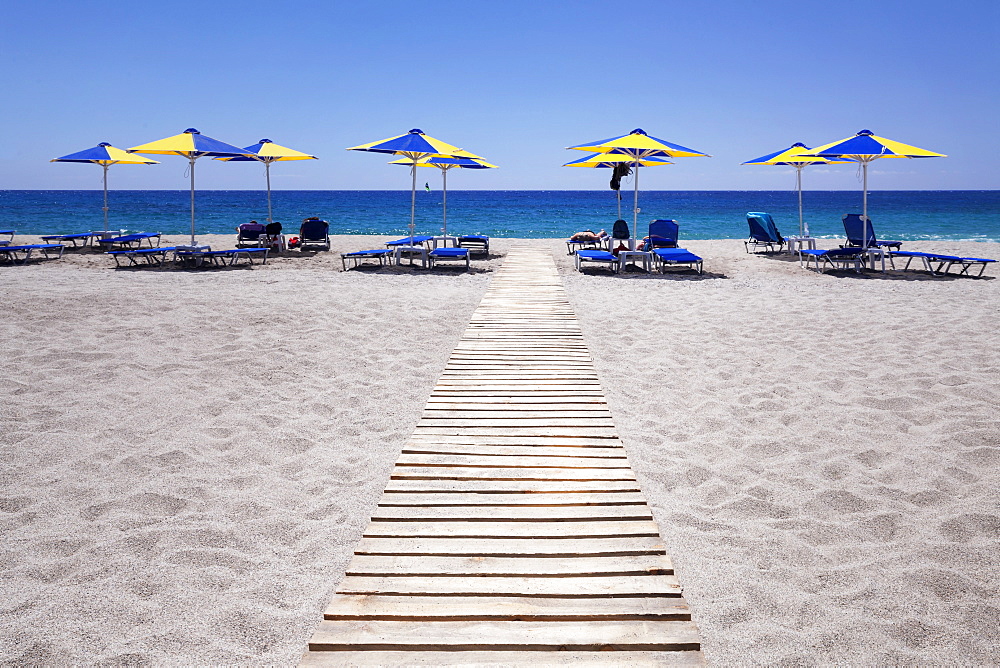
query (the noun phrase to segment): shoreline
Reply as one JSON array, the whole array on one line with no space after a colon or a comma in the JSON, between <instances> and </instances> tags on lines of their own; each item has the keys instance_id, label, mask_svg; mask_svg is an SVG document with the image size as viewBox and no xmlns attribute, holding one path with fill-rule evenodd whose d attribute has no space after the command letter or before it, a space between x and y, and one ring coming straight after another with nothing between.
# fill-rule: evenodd
<instances>
[{"instance_id":1,"label":"shoreline","mask_svg":"<svg viewBox=\"0 0 1000 668\"><path fill-rule=\"evenodd\" d=\"M562 239L495 239L477 271L401 269L341 271L339 252L375 247L370 236L337 236L331 251L232 270L116 270L109 256L67 253L62 260L0 269L8 286L8 317L0 322L5 348L0 519L4 531L0 655L11 663L233 663L267 665L297 663L445 363L511 243L550 248L579 320L620 434L703 636L707 661L720 664L809 663L992 664L1000 641L998 472L1000 381L998 269L990 266L983 278L807 271L791 256L747 255L740 240L682 240L681 244L705 258L705 274L576 273ZM1000 243L908 241L904 248L1000 258ZM199 235L198 240L229 249L236 235Z\"/></svg>"}]
</instances>

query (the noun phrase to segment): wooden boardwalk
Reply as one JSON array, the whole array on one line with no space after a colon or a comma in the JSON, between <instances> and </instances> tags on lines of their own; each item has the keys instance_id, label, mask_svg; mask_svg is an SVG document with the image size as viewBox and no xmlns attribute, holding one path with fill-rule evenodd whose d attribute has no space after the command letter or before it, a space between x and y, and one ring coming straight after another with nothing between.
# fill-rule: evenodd
<instances>
[{"instance_id":1,"label":"wooden boardwalk","mask_svg":"<svg viewBox=\"0 0 1000 668\"><path fill-rule=\"evenodd\" d=\"M499 269L431 396L415 432L404 447L376 511L302 661L303 665L369 666L374 665L661 665L702 662L700 639L652 516L618 437L588 351L549 252L515 246Z\"/></svg>"}]
</instances>

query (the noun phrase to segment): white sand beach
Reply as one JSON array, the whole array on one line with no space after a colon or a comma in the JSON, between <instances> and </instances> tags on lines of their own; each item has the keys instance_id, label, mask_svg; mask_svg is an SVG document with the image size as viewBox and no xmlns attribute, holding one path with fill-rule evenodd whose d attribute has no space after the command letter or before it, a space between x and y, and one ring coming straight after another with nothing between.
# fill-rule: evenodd
<instances>
[{"instance_id":1,"label":"white sand beach","mask_svg":"<svg viewBox=\"0 0 1000 668\"><path fill-rule=\"evenodd\" d=\"M705 258L705 274L575 273L561 240L492 240L493 256L468 273L454 267L341 270L339 252L380 247L383 237L334 237L332 253L289 254L261 266L216 270L116 269L108 256L67 252L62 260L0 268L6 299L0 327L4 373L0 379L0 661L15 665L168 664L290 665L297 662L335 589L401 448L506 249L516 242L551 248L594 358L619 432L663 534L711 664L985 664L1000 664L1000 283L995 265L980 279L909 272L816 274L788 256L747 255L739 240L691 241L684 245ZM1000 259L1000 243L908 242L906 248ZM218 248L232 247L233 236L198 237Z\"/></svg>"}]
</instances>

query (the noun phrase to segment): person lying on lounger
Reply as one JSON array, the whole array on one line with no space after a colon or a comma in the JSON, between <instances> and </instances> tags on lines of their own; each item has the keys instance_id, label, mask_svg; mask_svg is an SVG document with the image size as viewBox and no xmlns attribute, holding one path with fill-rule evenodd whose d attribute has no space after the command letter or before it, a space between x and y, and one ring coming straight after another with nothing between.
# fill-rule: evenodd
<instances>
[{"instance_id":1,"label":"person lying on lounger","mask_svg":"<svg viewBox=\"0 0 1000 668\"><path fill-rule=\"evenodd\" d=\"M598 241L608 236L607 233L603 228L600 232L595 234L592 230L586 230L576 233L571 237L571 241L590 242Z\"/></svg>"}]
</instances>

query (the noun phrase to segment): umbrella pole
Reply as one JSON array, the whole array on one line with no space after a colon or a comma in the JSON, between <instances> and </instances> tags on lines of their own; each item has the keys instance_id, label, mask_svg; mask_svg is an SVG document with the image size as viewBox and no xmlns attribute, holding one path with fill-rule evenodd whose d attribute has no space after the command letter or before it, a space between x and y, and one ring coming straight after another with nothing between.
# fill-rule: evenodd
<instances>
[{"instance_id":1,"label":"umbrella pole","mask_svg":"<svg viewBox=\"0 0 1000 668\"><path fill-rule=\"evenodd\" d=\"M271 192L271 187L270 182L269 171L270 161L265 161L265 166L267 189L268 217L267 219L269 224L273 222L272 215Z\"/></svg>"},{"instance_id":2,"label":"umbrella pole","mask_svg":"<svg viewBox=\"0 0 1000 668\"><path fill-rule=\"evenodd\" d=\"M868 241L867 236L868 227L867 208L867 171L868 161L862 161L863 173L863 244L862 246L863 250L867 250Z\"/></svg>"},{"instance_id":3,"label":"umbrella pole","mask_svg":"<svg viewBox=\"0 0 1000 668\"><path fill-rule=\"evenodd\" d=\"M618 212L617 219L621 219L621 197L620 190L618 190L617 192L616 190L617 208Z\"/></svg>"},{"instance_id":4,"label":"umbrella pole","mask_svg":"<svg viewBox=\"0 0 1000 668\"><path fill-rule=\"evenodd\" d=\"M103 164L103 172L104 170L103 178L104 194L103 205L104 227L105 237L107 237L108 229L108 192L107 179L109 164Z\"/></svg>"},{"instance_id":5,"label":"umbrella pole","mask_svg":"<svg viewBox=\"0 0 1000 668\"><path fill-rule=\"evenodd\" d=\"M798 195L799 228L799 237L803 236L804 226L803 218L801 174L804 165L796 165L796 176ZM808 236L807 232L804 236Z\"/></svg>"},{"instance_id":6,"label":"umbrella pole","mask_svg":"<svg viewBox=\"0 0 1000 668\"><path fill-rule=\"evenodd\" d=\"M442 245L447 246L447 184L446 180L447 174L447 169L442 168L443 192L443 235L445 238Z\"/></svg>"},{"instance_id":7,"label":"umbrella pole","mask_svg":"<svg viewBox=\"0 0 1000 668\"><path fill-rule=\"evenodd\" d=\"M196 157L189 157L190 169L190 191L191 227L191 246L196 246L195 235L195 165Z\"/></svg>"},{"instance_id":8,"label":"umbrella pole","mask_svg":"<svg viewBox=\"0 0 1000 668\"><path fill-rule=\"evenodd\" d=\"M415 203L416 181L417 159L413 157L413 163L411 167L412 180L411 191L411 210L410 233L410 245L413 246L413 239L415 224Z\"/></svg>"},{"instance_id":9,"label":"umbrella pole","mask_svg":"<svg viewBox=\"0 0 1000 668\"><path fill-rule=\"evenodd\" d=\"M639 159L637 154L635 162L634 189L633 229L629 240L629 250L634 250L635 246L633 242L633 239L637 233L637 219L639 211L638 204L638 185Z\"/></svg>"}]
</instances>

